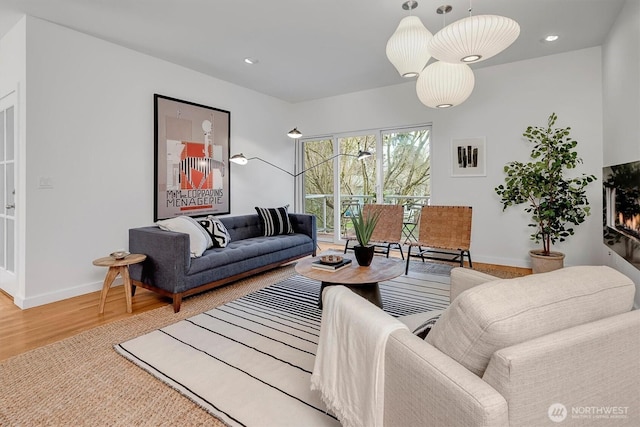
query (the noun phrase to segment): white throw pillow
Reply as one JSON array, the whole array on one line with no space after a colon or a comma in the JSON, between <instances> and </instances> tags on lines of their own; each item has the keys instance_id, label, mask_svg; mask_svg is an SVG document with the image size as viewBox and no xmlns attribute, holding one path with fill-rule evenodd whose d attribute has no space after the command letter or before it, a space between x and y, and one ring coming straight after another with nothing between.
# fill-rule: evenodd
<instances>
[{"instance_id":1,"label":"white throw pillow","mask_svg":"<svg viewBox=\"0 0 640 427\"><path fill-rule=\"evenodd\" d=\"M186 216L181 216L177 217L158 221L155 223L163 230L184 233L188 234L190 238L190 254L192 258L200 257L206 249L213 246L213 243L209 235L193 218Z\"/></svg>"}]
</instances>

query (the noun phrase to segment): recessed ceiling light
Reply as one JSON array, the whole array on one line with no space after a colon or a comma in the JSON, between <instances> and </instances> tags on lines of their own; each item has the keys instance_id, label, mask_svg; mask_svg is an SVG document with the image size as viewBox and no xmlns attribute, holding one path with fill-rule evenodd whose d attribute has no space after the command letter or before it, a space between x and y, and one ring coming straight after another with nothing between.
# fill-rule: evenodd
<instances>
[{"instance_id":1,"label":"recessed ceiling light","mask_svg":"<svg viewBox=\"0 0 640 427\"><path fill-rule=\"evenodd\" d=\"M245 63L251 65L257 64L260 61L254 58L248 57L244 59L244 61Z\"/></svg>"},{"instance_id":2,"label":"recessed ceiling light","mask_svg":"<svg viewBox=\"0 0 640 427\"><path fill-rule=\"evenodd\" d=\"M554 34L550 35L549 35L544 38L544 41L549 42L553 42L558 40L559 38L559 36Z\"/></svg>"}]
</instances>

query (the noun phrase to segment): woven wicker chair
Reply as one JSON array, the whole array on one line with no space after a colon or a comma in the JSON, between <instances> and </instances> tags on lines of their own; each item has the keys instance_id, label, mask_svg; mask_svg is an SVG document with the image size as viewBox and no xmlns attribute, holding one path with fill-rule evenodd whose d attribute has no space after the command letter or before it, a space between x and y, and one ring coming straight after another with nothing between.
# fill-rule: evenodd
<instances>
[{"instance_id":1,"label":"woven wicker chair","mask_svg":"<svg viewBox=\"0 0 640 427\"><path fill-rule=\"evenodd\" d=\"M420 216L418 236L417 242L409 242L405 274L408 273L410 257L419 257L423 260L431 259L455 262L459 261L461 267L464 266L464 257L468 257L469 267L472 268L472 263L469 248L470 250L472 214L472 208L468 206L437 206L429 205L422 208ZM412 248L417 248L417 253L412 254ZM436 254L435 257L429 254Z\"/></svg>"},{"instance_id":2,"label":"woven wicker chair","mask_svg":"<svg viewBox=\"0 0 640 427\"><path fill-rule=\"evenodd\" d=\"M379 219L370 239L370 243L376 246L376 253L384 254L388 259L391 249L399 249L402 259L404 259L404 255L401 242L403 237L402 229L403 225L404 210L401 205L381 204L365 204L363 208L363 215L366 216L376 212L380 212ZM345 237L346 239L344 253L354 248L349 246L349 242L353 241L357 245L357 240L354 234Z\"/></svg>"}]
</instances>

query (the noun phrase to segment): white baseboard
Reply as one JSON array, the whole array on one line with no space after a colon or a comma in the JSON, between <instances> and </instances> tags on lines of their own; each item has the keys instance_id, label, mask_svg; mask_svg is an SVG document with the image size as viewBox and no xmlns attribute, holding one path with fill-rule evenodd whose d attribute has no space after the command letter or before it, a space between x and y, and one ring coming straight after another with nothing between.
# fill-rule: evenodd
<instances>
[{"instance_id":1,"label":"white baseboard","mask_svg":"<svg viewBox=\"0 0 640 427\"><path fill-rule=\"evenodd\" d=\"M22 309L26 309L43 305L94 292L102 290L103 282L101 281L64 289L53 292L31 296L24 298L17 296L14 299L14 304ZM122 282L119 277L111 286L112 288L116 286L121 286ZM97 296L96 302L99 303L99 296Z\"/></svg>"}]
</instances>

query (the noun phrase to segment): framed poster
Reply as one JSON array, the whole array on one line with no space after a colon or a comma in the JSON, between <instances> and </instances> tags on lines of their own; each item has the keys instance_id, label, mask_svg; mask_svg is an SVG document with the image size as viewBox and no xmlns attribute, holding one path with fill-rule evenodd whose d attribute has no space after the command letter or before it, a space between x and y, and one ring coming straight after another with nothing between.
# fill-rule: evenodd
<instances>
[{"instance_id":1,"label":"framed poster","mask_svg":"<svg viewBox=\"0 0 640 427\"><path fill-rule=\"evenodd\" d=\"M226 214L230 213L230 179L228 165L230 146L230 112L219 109L155 94L154 99L155 128L154 207L154 221L170 218L182 215L195 216Z\"/></svg>"},{"instance_id":2,"label":"framed poster","mask_svg":"<svg viewBox=\"0 0 640 427\"><path fill-rule=\"evenodd\" d=\"M451 145L452 171L451 175L455 177L463 177L486 176L486 146L484 137L476 137L474 138L452 139Z\"/></svg>"}]
</instances>

